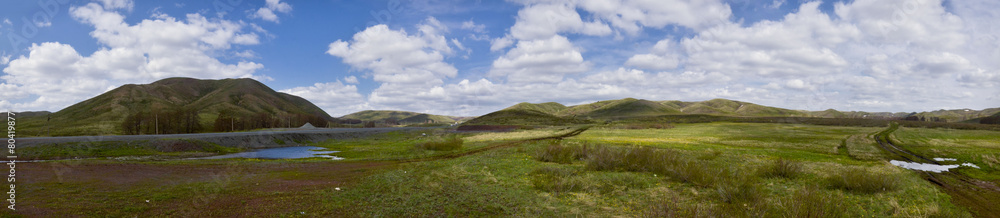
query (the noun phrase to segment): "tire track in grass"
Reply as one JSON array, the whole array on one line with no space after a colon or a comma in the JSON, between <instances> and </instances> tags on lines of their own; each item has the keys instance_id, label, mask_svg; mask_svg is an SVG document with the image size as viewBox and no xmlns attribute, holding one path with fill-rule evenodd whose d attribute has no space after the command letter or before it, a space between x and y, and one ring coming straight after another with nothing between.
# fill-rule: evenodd
<instances>
[{"instance_id":1,"label":"tire track in grass","mask_svg":"<svg viewBox=\"0 0 1000 218\"><path fill-rule=\"evenodd\" d=\"M445 154L422 158L417 158L401 160L397 161L400 163L406 163L430 161L446 159L452 159L472 155L490 150L515 146L527 142L544 140L555 139L562 139L579 135L592 127L588 125L564 134L551 136L520 140L515 141L503 142L462 152Z\"/></svg>"},{"instance_id":2,"label":"tire track in grass","mask_svg":"<svg viewBox=\"0 0 1000 218\"><path fill-rule=\"evenodd\" d=\"M937 173L927 171L913 170L921 174L922 178L935 185L952 197L952 203L969 208L978 217L1000 217L1000 187L993 183L972 178L964 174L948 171ZM888 128L874 135L874 138L883 150L895 155L896 159L900 159L911 162L919 162L924 161L931 163L940 165L941 163L909 151L893 143L888 137L896 130L900 124L893 122Z\"/></svg>"}]
</instances>

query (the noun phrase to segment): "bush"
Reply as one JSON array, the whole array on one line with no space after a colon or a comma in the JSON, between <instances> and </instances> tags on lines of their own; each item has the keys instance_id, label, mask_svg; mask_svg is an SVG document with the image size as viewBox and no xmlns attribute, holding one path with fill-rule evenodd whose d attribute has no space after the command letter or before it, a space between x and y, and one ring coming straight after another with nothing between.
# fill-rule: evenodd
<instances>
[{"instance_id":1,"label":"bush","mask_svg":"<svg viewBox=\"0 0 1000 218\"><path fill-rule=\"evenodd\" d=\"M418 147L423 149L439 151L445 151L456 150L461 149L464 142L462 139L456 136L452 136L445 139L436 139L431 141L418 144Z\"/></svg>"},{"instance_id":2,"label":"bush","mask_svg":"<svg viewBox=\"0 0 1000 218\"><path fill-rule=\"evenodd\" d=\"M782 158L779 158L770 164L761 169L760 174L765 177L770 178L780 177L781 178L794 178L801 174L803 166L801 162L787 160Z\"/></svg>"},{"instance_id":3,"label":"bush","mask_svg":"<svg viewBox=\"0 0 1000 218\"><path fill-rule=\"evenodd\" d=\"M569 164L574 161L583 159L587 157L588 152L588 148L586 145L580 146L573 145L569 146L565 146L557 143L552 143L537 152L536 157L537 160L545 162L553 162L563 164Z\"/></svg>"},{"instance_id":4,"label":"bush","mask_svg":"<svg viewBox=\"0 0 1000 218\"><path fill-rule=\"evenodd\" d=\"M667 171L668 165L673 165L678 161L678 157L674 153L667 150L647 147L617 149L605 147L598 147L591 149L588 153L586 165L588 169L595 170L614 171L618 170L636 172L646 172L663 173Z\"/></svg>"},{"instance_id":5,"label":"bush","mask_svg":"<svg viewBox=\"0 0 1000 218\"><path fill-rule=\"evenodd\" d=\"M792 199L784 202L786 203L783 209L786 217L839 217L843 216L844 210L843 204L833 203L831 202L839 202L839 199L835 199L830 194L822 193L819 187L810 186L803 189L798 190L792 195Z\"/></svg>"},{"instance_id":6,"label":"bush","mask_svg":"<svg viewBox=\"0 0 1000 218\"><path fill-rule=\"evenodd\" d=\"M880 175L859 167L849 167L844 169L843 169L837 174L827 179L828 182L832 187L848 191L851 191L863 193L875 193L895 190L899 187L899 183L894 176L884 175Z\"/></svg>"},{"instance_id":7,"label":"bush","mask_svg":"<svg viewBox=\"0 0 1000 218\"><path fill-rule=\"evenodd\" d=\"M530 173L533 187L539 190L551 192L568 192L584 190L587 183L576 176L578 172L570 169L566 169L558 167L544 166L535 170Z\"/></svg>"},{"instance_id":8,"label":"bush","mask_svg":"<svg viewBox=\"0 0 1000 218\"><path fill-rule=\"evenodd\" d=\"M734 177L729 182L721 182L716 189L722 202L734 204L747 203L754 203L763 198L764 194L762 189L753 181L746 178L753 178L751 177L738 178Z\"/></svg>"}]
</instances>

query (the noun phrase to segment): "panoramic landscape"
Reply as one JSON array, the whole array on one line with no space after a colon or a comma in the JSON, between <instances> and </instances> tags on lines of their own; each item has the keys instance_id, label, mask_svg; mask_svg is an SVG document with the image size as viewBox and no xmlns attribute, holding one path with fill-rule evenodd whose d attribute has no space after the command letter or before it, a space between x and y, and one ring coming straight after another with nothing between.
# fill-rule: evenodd
<instances>
[{"instance_id":1,"label":"panoramic landscape","mask_svg":"<svg viewBox=\"0 0 1000 218\"><path fill-rule=\"evenodd\" d=\"M1000 29L993 21L1000 17L1000 4L984 1L909 0L887 2L867 0L792 1L680 0L343 1L298 2L277 0L163 1L12 1L0 13L0 45L0 102L8 128L5 162L9 169L2 217L1000 217L1000 60Z\"/></svg>"}]
</instances>

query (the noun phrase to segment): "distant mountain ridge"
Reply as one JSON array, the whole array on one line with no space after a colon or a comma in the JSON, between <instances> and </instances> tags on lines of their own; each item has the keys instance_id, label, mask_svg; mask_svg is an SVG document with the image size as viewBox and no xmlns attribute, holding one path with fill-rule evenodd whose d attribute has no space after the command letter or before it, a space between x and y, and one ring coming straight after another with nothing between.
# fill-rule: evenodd
<instances>
[{"instance_id":1,"label":"distant mountain ridge","mask_svg":"<svg viewBox=\"0 0 1000 218\"><path fill-rule=\"evenodd\" d=\"M502 110L536 110L558 116L566 117L595 118L603 118L686 114L702 114L748 116L806 116L807 112L758 105L752 103L722 99L716 99L699 102L667 101L651 101L642 99L627 98L623 99L600 101L594 103L571 106L565 106L553 102L538 104L520 103ZM536 108L543 108L547 110L540 110Z\"/></svg>"},{"instance_id":2,"label":"distant mountain ridge","mask_svg":"<svg viewBox=\"0 0 1000 218\"><path fill-rule=\"evenodd\" d=\"M346 122L364 122L368 121L375 122L387 122L405 124L430 123L449 124L465 119L465 117L461 117L438 115L405 111L381 110L365 110L342 116L340 119Z\"/></svg>"},{"instance_id":3,"label":"distant mountain ridge","mask_svg":"<svg viewBox=\"0 0 1000 218\"><path fill-rule=\"evenodd\" d=\"M807 111L765 106L747 102L724 99L715 99L704 101L689 102L673 100L661 101L653 101L641 99L627 98L623 99L599 101L593 103L570 106L566 106L555 102L537 103L523 102L469 121L472 124L503 124L510 119L511 114L531 115L528 118L552 121L540 123L557 123L576 122L571 120L560 120L555 118L568 118L588 120L592 119L603 120L631 117L670 115L701 114L727 116L758 117L806 117L839 118L900 119L909 117L917 120L948 122L977 122L981 118L1000 113L1000 108L992 108L981 110L942 110L916 113L912 112L864 112L852 111L844 112L831 109L820 111ZM496 113L502 111L507 111L507 113ZM503 118L493 117L503 115ZM520 120L516 123L525 123Z\"/></svg>"}]
</instances>

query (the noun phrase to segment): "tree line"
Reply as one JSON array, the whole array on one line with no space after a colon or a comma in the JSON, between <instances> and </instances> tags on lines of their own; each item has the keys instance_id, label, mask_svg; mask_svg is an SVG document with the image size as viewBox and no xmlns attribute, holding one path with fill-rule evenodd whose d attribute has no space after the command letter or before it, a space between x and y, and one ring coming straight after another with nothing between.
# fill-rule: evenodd
<instances>
[{"instance_id":1,"label":"tree line","mask_svg":"<svg viewBox=\"0 0 1000 218\"><path fill-rule=\"evenodd\" d=\"M305 114L291 114L277 115L269 113L240 114L227 110L221 110L211 126L203 126L199 115L201 110L185 107L148 111L136 111L129 113L121 123L122 133L128 135L153 134L173 134L240 131L270 128L299 128L307 122L316 127L327 127L328 121L320 116Z\"/></svg>"}]
</instances>

